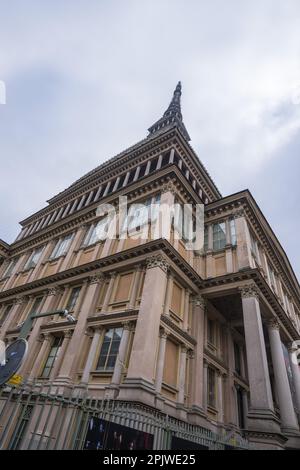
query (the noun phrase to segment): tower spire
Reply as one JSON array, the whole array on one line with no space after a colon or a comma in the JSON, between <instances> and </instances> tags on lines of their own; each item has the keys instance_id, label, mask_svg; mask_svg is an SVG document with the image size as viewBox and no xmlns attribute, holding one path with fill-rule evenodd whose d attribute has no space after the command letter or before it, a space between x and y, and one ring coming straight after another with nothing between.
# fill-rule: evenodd
<instances>
[{"instance_id":1,"label":"tower spire","mask_svg":"<svg viewBox=\"0 0 300 470\"><path fill-rule=\"evenodd\" d=\"M189 135L183 122L182 114L181 109L181 104L182 86L180 81L179 81L174 92L171 102L169 106L165 112L162 118L161 118L151 126L148 130L150 136L168 127L177 126L185 137L187 141L191 140Z\"/></svg>"}]
</instances>

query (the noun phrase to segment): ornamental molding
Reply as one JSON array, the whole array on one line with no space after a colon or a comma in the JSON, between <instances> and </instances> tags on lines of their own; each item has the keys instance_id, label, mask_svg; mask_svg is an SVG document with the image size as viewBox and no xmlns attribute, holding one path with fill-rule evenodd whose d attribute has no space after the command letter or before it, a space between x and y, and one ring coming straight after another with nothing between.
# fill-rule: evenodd
<instances>
[{"instance_id":1,"label":"ornamental molding","mask_svg":"<svg viewBox=\"0 0 300 470\"><path fill-rule=\"evenodd\" d=\"M146 265L147 269L155 268L158 267L162 269L166 274L169 268L169 264L166 259L163 255L155 255L146 260Z\"/></svg>"},{"instance_id":2,"label":"ornamental molding","mask_svg":"<svg viewBox=\"0 0 300 470\"><path fill-rule=\"evenodd\" d=\"M207 306L207 300L201 295L200 295L192 299L192 303L197 307L199 307L204 310Z\"/></svg>"},{"instance_id":3,"label":"ornamental molding","mask_svg":"<svg viewBox=\"0 0 300 470\"><path fill-rule=\"evenodd\" d=\"M89 277L89 283L90 285L97 284L101 284L105 279L105 277L103 273L100 273L93 275Z\"/></svg>"},{"instance_id":4,"label":"ornamental molding","mask_svg":"<svg viewBox=\"0 0 300 470\"><path fill-rule=\"evenodd\" d=\"M297 342L292 342L287 345L288 352L291 354L294 354L300 352L300 342L298 346Z\"/></svg>"},{"instance_id":5,"label":"ornamental molding","mask_svg":"<svg viewBox=\"0 0 300 470\"><path fill-rule=\"evenodd\" d=\"M275 330L279 331L280 329L280 324L278 320L279 319L274 318L267 320L267 325L269 329L274 330Z\"/></svg>"},{"instance_id":6,"label":"ornamental molding","mask_svg":"<svg viewBox=\"0 0 300 470\"><path fill-rule=\"evenodd\" d=\"M232 215L234 219L243 218L241 217L246 217L246 212L245 208L241 208L241 209L236 210Z\"/></svg>"},{"instance_id":7,"label":"ornamental molding","mask_svg":"<svg viewBox=\"0 0 300 470\"><path fill-rule=\"evenodd\" d=\"M176 194L176 188L175 184L171 181L170 181L166 183L162 186L162 188L161 193L164 194L169 192L174 195Z\"/></svg>"},{"instance_id":8,"label":"ornamental molding","mask_svg":"<svg viewBox=\"0 0 300 470\"><path fill-rule=\"evenodd\" d=\"M259 288L258 287L255 283L251 283L253 284L250 284L240 287L239 290L243 299L251 298L255 298L258 300L260 296L261 293Z\"/></svg>"},{"instance_id":9,"label":"ornamental molding","mask_svg":"<svg viewBox=\"0 0 300 470\"><path fill-rule=\"evenodd\" d=\"M122 323L122 325L123 329L127 331L132 332L135 330L135 323L131 321L126 321Z\"/></svg>"},{"instance_id":10,"label":"ornamental molding","mask_svg":"<svg viewBox=\"0 0 300 470\"><path fill-rule=\"evenodd\" d=\"M54 286L47 289L46 294L46 296L55 296L60 294L61 292L62 294L62 290L61 288L57 286Z\"/></svg>"},{"instance_id":11,"label":"ornamental molding","mask_svg":"<svg viewBox=\"0 0 300 470\"><path fill-rule=\"evenodd\" d=\"M20 305L26 302L27 298L26 300L26 296L20 296L16 297L13 301L13 305Z\"/></svg>"}]
</instances>

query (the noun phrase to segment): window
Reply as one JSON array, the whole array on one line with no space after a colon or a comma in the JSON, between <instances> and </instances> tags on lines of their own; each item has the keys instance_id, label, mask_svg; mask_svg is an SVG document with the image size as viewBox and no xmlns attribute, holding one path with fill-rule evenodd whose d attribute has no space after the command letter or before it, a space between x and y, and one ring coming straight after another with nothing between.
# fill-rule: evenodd
<instances>
[{"instance_id":1,"label":"window","mask_svg":"<svg viewBox=\"0 0 300 470\"><path fill-rule=\"evenodd\" d=\"M37 313L38 313L43 297L38 297L35 299L30 311L30 314Z\"/></svg>"},{"instance_id":2,"label":"window","mask_svg":"<svg viewBox=\"0 0 300 470\"><path fill-rule=\"evenodd\" d=\"M91 225L87 232L83 242L84 247L92 245L100 241L102 241L106 239L110 218L107 216L100 220L98 223Z\"/></svg>"},{"instance_id":3,"label":"window","mask_svg":"<svg viewBox=\"0 0 300 470\"><path fill-rule=\"evenodd\" d=\"M226 227L224 222L222 223L214 224L213 227L213 249L216 250L220 250L225 248L226 244Z\"/></svg>"},{"instance_id":4,"label":"window","mask_svg":"<svg viewBox=\"0 0 300 470\"><path fill-rule=\"evenodd\" d=\"M251 233L250 235L251 245L252 253L257 259L258 257L258 248L257 243L253 236L252 235Z\"/></svg>"},{"instance_id":5,"label":"window","mask_svg":"<svg viewBox=\"0 0 300 470\"><path fill-rule=\"evenodd\" d=\"M209 367L208 366L207 373L208 374L207 381L207 402L209 406L214 407L216 406L216 377L215 370Z\"/></svg>"},{"instance_id":6,"label":"window","mask_svg":"<svg viewBox=\"0 0 300 470\"><path fill-rule=\"evenodd\" d=\"M135 230L140 227L142 227L149 222L149 220L153 223L157 218L159 213L160 197L160 193L154 197L148 198L147 200L140 203L132 204L129 208L127 216L124 221L122 229L122 232L127 230L129 233Z\"/></svg>"},{"instance_id":7,"label":"window","mask_svg":"<svg viewBox=\"0 0 300 470\"><path fill-rule=\"evenodd\" d=\"M9 445L9 449L11 450L15 450L20 449L31 417L33 409L33 405L22 405L15 430L12 436L11 441Z\"/></svg>"},{"instance_id":8,"label":"window","mask_svg":"<svg viewBox=\"0 0 300 470\"><path fill-rule=\"evenodd\" d=\"M234 343L234 354L235 366L235 370L238 375L241 375L241 363L240 348L238 344L236 343Z\"/></svg>"},{"instance_id":9,"label":"window","mask_svg":"<svg viewBox=\"0 0 300 470\"><path fill-rule=\"evenodd\" d=\"M43 250L43 247L40 247L32 252L32 253L28 259L24 267L24 270L30 269L36 266L40 258L41 254Z\"/></svg>"},{"instance_id":10,"label":"window","mask_svg":"<svg viewBox=\"0 0 300 470\"><path fill-rule=\"evenodd\" d=\"M104 339L102 345L96 369L102 371L112 371L114 368L119 349L121 339L123 330L122 328L113 328L115 329L110 329L106 331Z\"/></svg>"},{"instance_id":11,"label":"window","mask_svg":"<svg viewBox=\"0 0 300 470\"><path fill-rule=\"evenodd\" d=\"M80 290L81 292L81 287L76 287L72 289L70 296L67 303L66 308L69 312L74 310L79 296Z\"/></svg>"},{"instance_id":12,"label":"window","mask_svg":"<svg viewBox=\"0 0 300 470\"><path fill-rule=\"evenodd\" d=\"M245 428L245 419L244 410L243 397L243 393L241 389L237 389L236 394L237 392L237 400L238 418L240 430Z\"/></svg>"},{"instance_id":13,"label":"window","mask_svg":"<svg viewBox=\"0 0 300 470\"><path fill-rule=\"evenodd\" d=\"M17 263L18 258L13 258L8 264L4 272L2 277L9 277L12 273Z\"/></svg>"},{"instance_id":14,"label":"window","mask_svg":"<svg viewBox=\"0 0 300 470\"><path fill-rule=\"evenodd\" d=\"M42 378L49 378L55 362L56 361L63 341L63 336L58 336L60 337L55 337L53 342L47 359L42 373Z\"/></svg>"},{"instance_id":15,"label":"window","mask_svg":"<svg viewBox=\"0 0 300 470\"><path fill-rule=\"evenodd\" d=\"M237 240L236 229L235 220L233 219L231 219L230 222L231 241L232 245L235 246L237 245Z\"/></svg>"},{"instance_id":16,"label":"window","mask_svg":"<svg viewBox=\"0 0 300 470\"><path fill-rule=\"evenodd\" d=\"M215 343L215 323L213 320L209 319L207 321L207 340L210 344L214 345Z\"/></svg>"},{"instance_id":17,"label":"window","mask_svg":"<svg viewBox=\"0 0 300 470\"><path fill-rule=\"evenodd\" d=\"M69 246L74 234L72 233L64 237L60 239L59 239L54 248L50 257L50 259L55 259L66 254L68 250Z\"/></svg>"},{"instance_id":18,"label":"window","mask_svg":"<svg viewBox=\"0 0 300 470\"><path fill-rule=\"evenodd\" d=\"M9 314L12 308L12 305L7 305L9 306L6 306L0 318L0 328L3 325Z\"/></svg>"}]
</instances>

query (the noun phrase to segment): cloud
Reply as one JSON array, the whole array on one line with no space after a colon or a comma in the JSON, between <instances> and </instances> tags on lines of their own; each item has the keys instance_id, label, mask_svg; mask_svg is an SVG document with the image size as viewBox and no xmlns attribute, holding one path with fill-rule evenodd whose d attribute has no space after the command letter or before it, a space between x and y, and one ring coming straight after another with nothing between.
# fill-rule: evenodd
<instances>
[{"instance_id":1,"label":"cloud","mask_svg":"<svg viewBox=\"0 0 300 470\"><path fill-rule=\"evenodd\" d=\"M160 117L169 103L173 89L179 79L183 81L183 111L185 123L192 138L192 144L223 193L231 193L246 187L254 188L263 202L262 208L276 225L276 214L273 208L281 197L279 192L272 192L272 201L264 197L264 174L279 171L283 179L285 160L299 173L299 161L292 148L299 135L300 121L300 4L298 0L255 0L251 2L215 0L210 1L156 0L147 3L136 0L66 1L15 0L12 4L0 2L1 21L0 36L0 79L6 83L7 104L0 106L0 141L1 179L0 195L2 202L0 236L11 242L18 232L17 222L45 205L45 201L86 172L145 136L150 125ZM295 231L300 228L291 213L286 223ZM282 242L287 248L292 245L287 234L283 234ZM295 259L292 248L290 254Z\"/></svg>"}]
</instances>

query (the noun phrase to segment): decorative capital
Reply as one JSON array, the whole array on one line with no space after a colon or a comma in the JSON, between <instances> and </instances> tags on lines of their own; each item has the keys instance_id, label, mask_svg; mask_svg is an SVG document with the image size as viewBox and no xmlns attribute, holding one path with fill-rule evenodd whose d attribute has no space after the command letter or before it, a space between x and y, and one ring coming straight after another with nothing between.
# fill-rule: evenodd
<instances>
[{"instance_id":1,"label":"decorative capital","mask_svg":"<svg viewBox=\"0 0 300 470\"><path fill-rule=\"evenodd\" d=\"M134 331L135 327L135 324L131 321L125 321L122 325L123 329L132 332L130 331Z\"/></svg>"},{"instance_id":2,"label":"decorative capital","mask_svg":"<svg viewBox=\"0 0 300 470\"><path fill-rule=\"evenodd\" d=\"M271 318L273 319L268 320L267 324L268 328L274 330L278 330L278 331L280 330L280 326L279 321L275 318Z\"/></svg>"},{"instance_id":3,"label":"decorative capital","mask_svg":"<svg viewBox=\"0 0 300 470\"><path fill-rule=\"evenodd\" d=\"M23 296L19 297L21 296L19 296L15 298L13 302L14 305L18 305L23 304L26 300L27 299Z\"/></svg>"},{"instance_id":4,"label":"decorative capital","mask_svg":"<svg viewBox=\"0 0 300 470\"><path fill-rule=\"evenodd\" d=\"M253 298L259 299L260 291L258 287L255 283L253 283L240 287L239 289L242 298Z\"/></svg>"},{"instance_id":5,"label":"decorative capital","mask_svg":"<svg viewBox=\"0 0 300 470\"><path fill-rule=\"evenodd\" d=\"M195 297L193 300L194 305L199 307L204 310L206 308L207 302L205 298L203 296L199 295L200 296Z\"/></svg>"},{"instance_id":6,"label":"decorative capital","mask_svg":"<svg viewBox=\"0 0 300 470\"><path fill-rule=\"evenodd\" d=\"M147 268L147 269L156 268L154 267L159 267L165 272L167 272L169 268L169 265L164 256L160 255L155 255L146 260Z\"/></svg>"},{"instance_id":7,"label":"decorative capital","mask_svg":"<svg viewBox=\"0 0 300 470\"><path fill-rule=\"evenodd\" d=\"M188 352L188 358L192 360L193 359L195 358L195 351L191 349L189 349Z\"/></svg>"},{"instance_id":8,"label":"decorative capital","mask_svg":"<svg viewBox=\"0 0 300 470\"><path fill-rule=\"evenodd\" d=\"M299 341L296 341L292 342L287 345L288 351L291 354L295 354L296 352L297 356L300 350L300 343Z\"/></svg>"},{"instance_id":9,"label":"decorative capital","mask_svg":"<svg viewBox=\"0 0 300 470\"><path fill-rule=\"evenodd\" d=\"M69 339L71 338L73 334L73 330L72 330L68 329L70 330L65 330L64 333L64 337L65 339Z\"/></svg>"},{"instance_id":10,"label":"decorative capital","mask_svg":"<svg viewBox=\"0 0 300 470\"><path fill-rule=\"evenodd\" d=\"M160 338L166 339L167 338L169 334L164 328L160 328L159 334Z\"/></svg>"},{"instance_id":11,"label":"decorative capital","mask_svg":"<svg viewBox=\"0 0 300 470\"><path fill-rule=\"evenodd\" d=\"M163 194L169 192L173 194L174 196L176 193L176 189L174 183L171 181L170 181L166 183L162 186L161 193Z\"/></svg>"},{"instance_id":12,"label":"decorative capital","mask_svg":"<svg viewBox=\"0 0 300 470\"><path fill-rule=\"evenodd\" d=\"M247 216L246 215L246 212L244 208L241 208L237 210L233 213L233 218L236 219L243 217Z\"/></svg>"},{"instance_id":13,"label":"decorative capital","mask_svg":"<svg viewBox=\"0 0 300 470\"><path fill-rule=\"evenodd\" d=\"M54 287L50 287L46 292L46 295L49 296L54 296L58 295L61 291L61 289L57 286L52 286Z\"/></svg>"},{"instance_id":14,"label":"decorative capital","mask_svg":"<svg viewBox=\"0 0 300 470\"><path fill-rule=\"evenodd\" d=\"M103 282L104 278L104 277L103 273L99 273L89 277L89 281L90 285L94 284L98 284L102 282Z\"/></svg>"}]
</instances>

